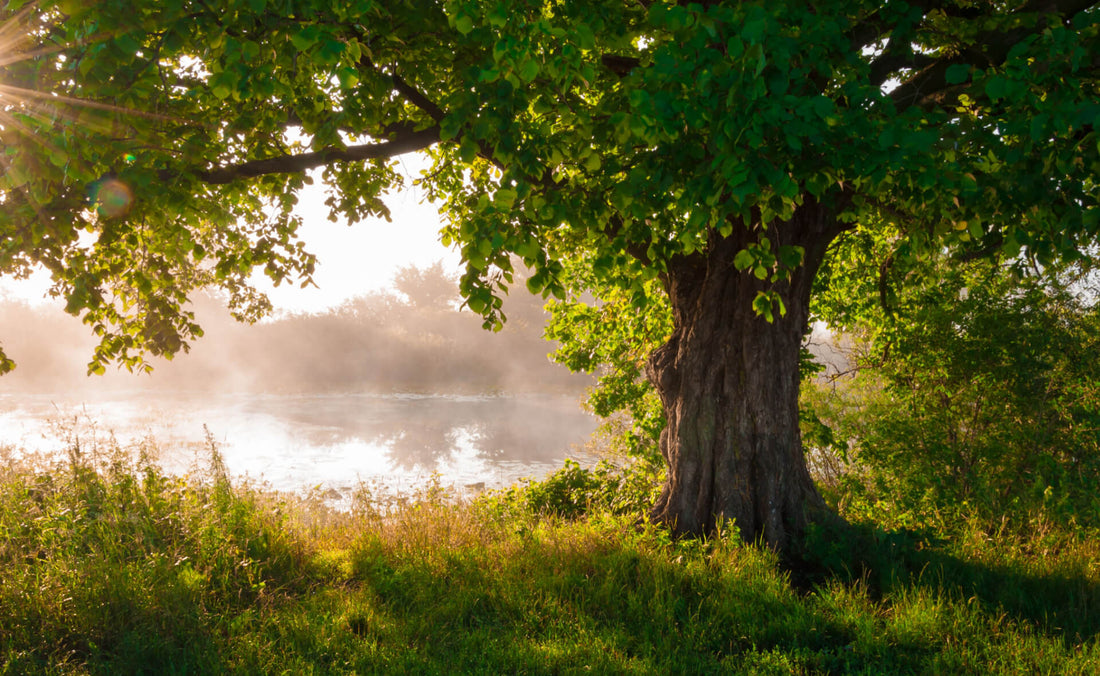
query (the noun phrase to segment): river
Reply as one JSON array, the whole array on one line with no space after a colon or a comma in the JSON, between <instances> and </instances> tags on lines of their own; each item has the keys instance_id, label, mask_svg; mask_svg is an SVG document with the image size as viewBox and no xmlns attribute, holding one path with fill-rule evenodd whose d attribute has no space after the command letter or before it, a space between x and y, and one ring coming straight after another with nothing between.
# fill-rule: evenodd
<instances>
[{"instance_id":1,"label":"river","mask_svg":"<svg viewBox=\"0 0 1100 676\"><path fill-rule=\"evenodd\" d=\"M576 398L547 395L477 396L389 394L274 395L187 393L107 393L91 401L56 395L0 394L0 446L61 456L76 442L87 452L101 452L113 437L124 448L149 439L157 449L157 463L171 472L185 472L208 459L211 443L219 449L230 474L285 491L319 490L333 500L347 498L360 484L391 493L408 493L426 485L435 476L445 486L472 490L507 486L524 477L540 477L561 466L565 458L583 455L581 447L597 426L597 419L581 411Z\"/></svg>"}]
</instances>

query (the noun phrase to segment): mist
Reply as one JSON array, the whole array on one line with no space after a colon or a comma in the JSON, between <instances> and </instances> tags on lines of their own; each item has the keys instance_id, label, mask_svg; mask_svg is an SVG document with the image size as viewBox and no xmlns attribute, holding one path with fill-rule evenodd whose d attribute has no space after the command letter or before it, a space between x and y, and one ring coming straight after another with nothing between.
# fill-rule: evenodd
<instances>
[{"instance_id":1,"label":"mist","mask_svg":"<svg viewBox=\"0 0 1100 676\"><path fill-rule=\"evenodd\" d=\"M480 317L460 308L456 282L439 263L425 269L403 268L393 279L394 290L360 296L324 313L283 314L251 326L234 320L218 296L198 296L191 307L206 334L172 360L155 359L152 374L115 370L98 377L85 375L95 344L90 329L55 306L34 306L14 301L0 302L0 335L5 351L17 362L16 371L0 378L0 393L99 392L122 389L151 389L167 391L316 393L321 392L534 393L580 394L591 382L587 376L573 374L547 358L554 346L541 337L546 317L541 300L522 290L509 297L506 307L508 322L500 333L483 330Z\"/></svg>"}]
</instances>

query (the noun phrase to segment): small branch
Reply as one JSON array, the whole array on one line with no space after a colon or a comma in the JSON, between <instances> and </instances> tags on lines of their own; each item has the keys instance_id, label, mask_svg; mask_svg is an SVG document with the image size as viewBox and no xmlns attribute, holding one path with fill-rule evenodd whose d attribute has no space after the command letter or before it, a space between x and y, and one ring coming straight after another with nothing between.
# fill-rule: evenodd
<instances>
[{"instance_id":1,"label":"small branch","mask_svg":"<svg viewBox=\"0 0 1100 676\"><path fill-rule=\"evenodd\" d=\"M884 54L872 62L869 79L871 83L877 86L881 86L900 69L907 68L920 71L934 64L936 59L927 55L910 52L902 54Z\"/></svg>"},{"instance_id":2,"label":"small branch","mask_svg":"<svg viewBox=\"0 0 1100 676\"><path fill-rule=\"evenodd\" d=\"M988 257L1000 251L1004 243L1004 237L999 233L995 233L994 236L988 239L988 243L981 247L973 250L956 254L952 258L959 262L967 262Z\"/></svg>"},{"instance_id":3,"label":"small branch","mask_svg":"<svg viewBox=\"0 0 1100 676\"><path fill-rule=\"evenodd\" d=\"M878 289L880 304L884 312L888 316L893 316L894 312L889 306L888 297L889 285L888 274L894 262L894 255L890 253L881 265L879 272Z\"/></svg>"},{"instance_id":4,"label":"small branch","mask_svg":"<svg viewBox=\"0 0 1100 676\"><path fill-rule=\"evenodd\" d=\"M632 243L628 241L625 246L624 251L647 267L652 266L652 262L649 257L647 248L636 243ZM604 233L609 239L613 239L619 235L625 224L620 216L613 215L609 222L604 228Z\"/></svg>"},{"instance_id":5,"label":"small branch","mask_svg":"<svg viewBox=\"0 0 1100 676\"><path fill-rule=\"evenodd\" d=\"M395 73L390 76L396 90L410 102L426 113L437 123L441 122L446 114L442 109L425 95L401 77Z\"/></svg>"}]
</instances>

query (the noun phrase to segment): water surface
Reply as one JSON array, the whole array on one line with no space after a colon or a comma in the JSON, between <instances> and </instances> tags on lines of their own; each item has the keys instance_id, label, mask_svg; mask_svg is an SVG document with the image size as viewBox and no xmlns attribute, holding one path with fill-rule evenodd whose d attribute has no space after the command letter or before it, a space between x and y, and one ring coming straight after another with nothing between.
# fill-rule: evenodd
<instances>
[{"instance_id":1,"label":"water surface","mask_svg":"<svg viewBox=\"0 0 1100 676\"><path fill-rule=\"evenodd\" d=\"M0 445L62 454L75 440L88 449L114 435L124 446L146 437L155 440L160 464L170 471L185 471L207 456L211 441L218 447L231 474L267 483L277 490L299 491L318 487L333 497L346 497L362 482L398 493L424 486L435 474L444 485L494 488L509 485L523 477L539 477L559 467L566 457L576 457L598 421L581 410L575 398L537 395L495 396L336 394L332 395L164 394L143 392L109 394L90 401L56 395L0 394Z\"/></svg>"}]
</instances>

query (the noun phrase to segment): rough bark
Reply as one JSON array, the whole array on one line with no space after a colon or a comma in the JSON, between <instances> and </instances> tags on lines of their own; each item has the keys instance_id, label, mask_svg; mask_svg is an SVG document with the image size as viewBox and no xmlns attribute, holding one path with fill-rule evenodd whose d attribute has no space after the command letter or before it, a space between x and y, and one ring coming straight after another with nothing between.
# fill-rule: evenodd
<instances>
[{"instance_id":1,"label":"rough bark","mask_svg":"<svg viewBox=\"0 0 1100 676\"><path fill-rule=\"evenodd\" d=\"M667 421L660 448L668 464L668 479L652 514L681 534L703 534L713 529L719 516L734 521L746 541L761 541L782 552L798 541L810 521L825 513L825 506L812 482L803 453L798 423L799 353L808 318L811 285L830 241L843 230L830 209L808 202L798 209L790 221L771 225L764 234L777 246L797 245L805 248L804 263L789 280L773 287L783 298L787 313L771 323L756 315L751 304L757 292L770 287L748 271L740 272L733 265L734 255L762 234L739 225L729 238L714 237L705 251L673 261L665 279L675 321L671 339L651 356L646 371L661 396Z\"/></svg>"}]
</instances>

